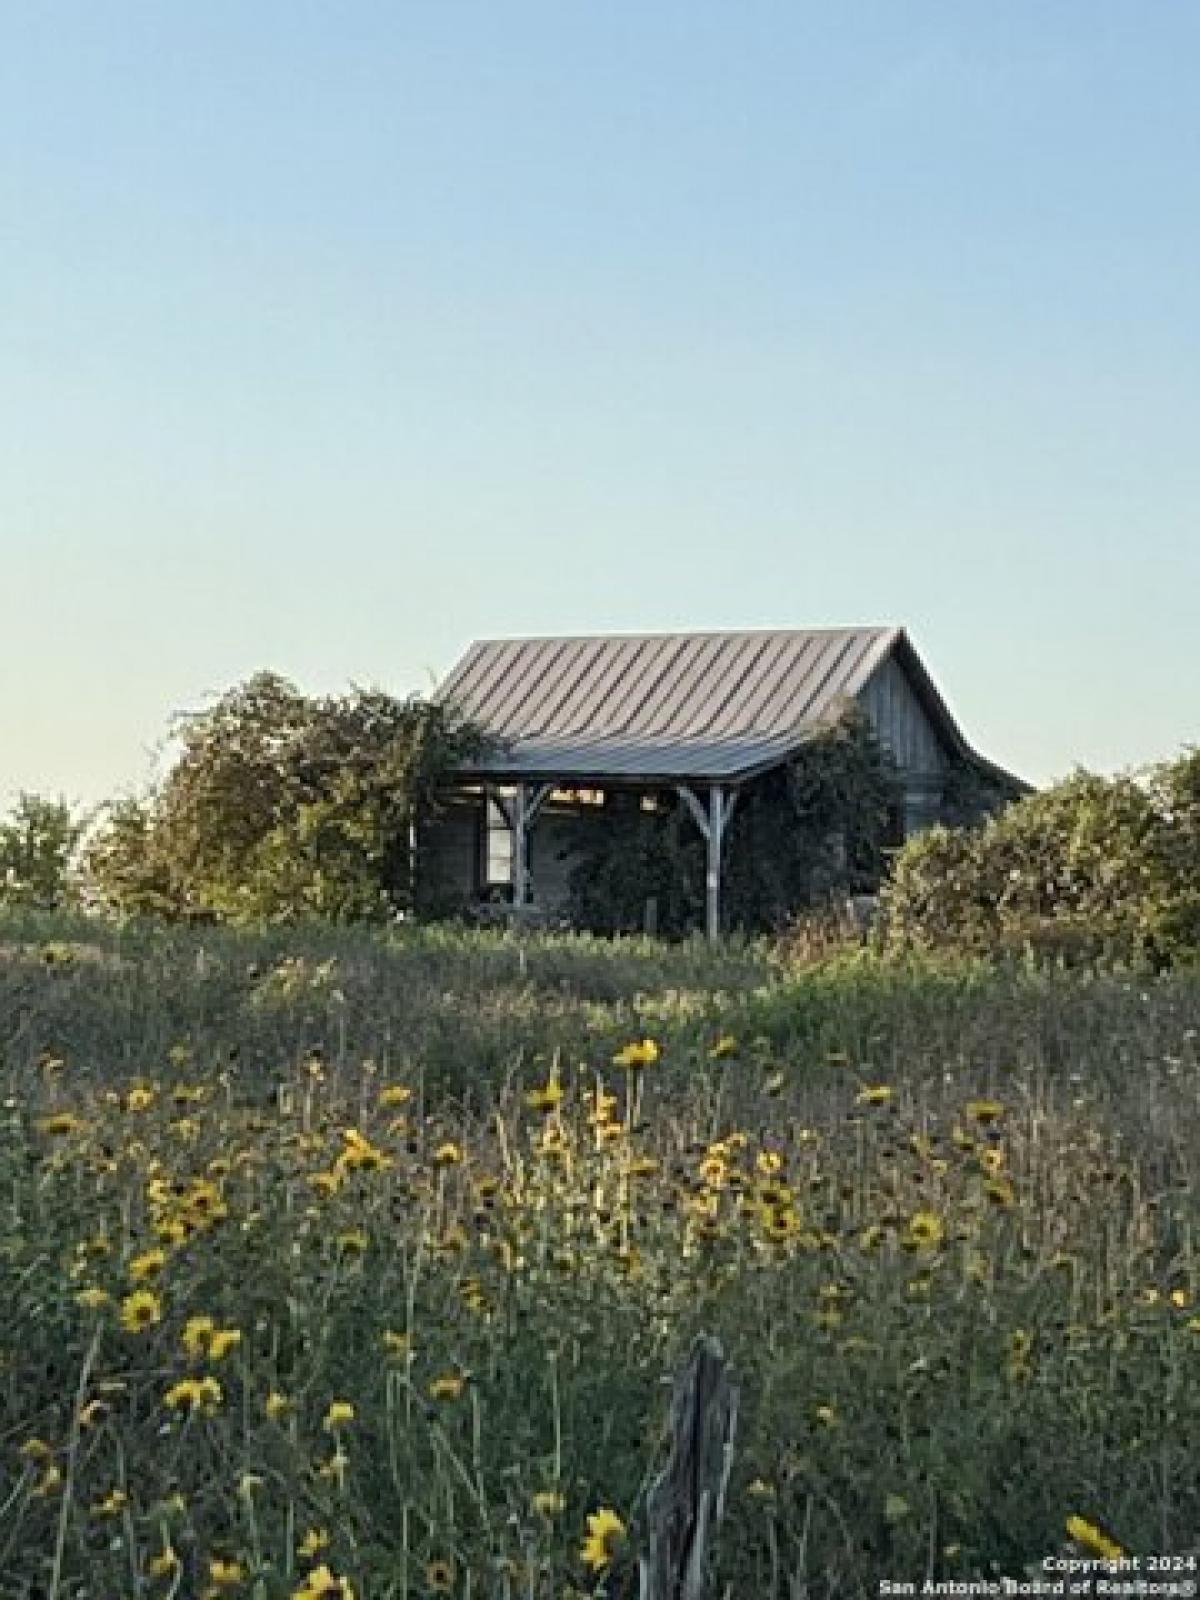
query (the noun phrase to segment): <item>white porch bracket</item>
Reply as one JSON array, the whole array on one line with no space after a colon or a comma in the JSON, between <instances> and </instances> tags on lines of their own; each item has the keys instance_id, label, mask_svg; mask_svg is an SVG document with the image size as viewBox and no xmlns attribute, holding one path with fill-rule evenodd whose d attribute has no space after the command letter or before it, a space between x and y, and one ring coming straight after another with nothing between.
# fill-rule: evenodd
<instances>
[{"instance_id":1,"label":"white porch bracket","mask_svg":"<svg viewBox=\"0 0 1200 1600\"><path fill-rule=\"evenodd\" d=\"M677 792L688 808L707 844L707 861L705 887L705 925L707 938L714 942L720 935L720 898L724 837L737 803L738 791L727 789L722 783L708 785L705 804L690 785L677 784Z\"/></svg>"}]
</instances>

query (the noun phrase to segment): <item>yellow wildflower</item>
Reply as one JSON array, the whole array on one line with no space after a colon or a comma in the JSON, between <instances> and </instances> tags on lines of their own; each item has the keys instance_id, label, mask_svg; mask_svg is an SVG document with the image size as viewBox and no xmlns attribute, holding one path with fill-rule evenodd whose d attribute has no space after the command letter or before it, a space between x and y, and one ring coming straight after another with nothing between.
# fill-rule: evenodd
<instances>
[{"instance_id":1,"label":"yellow wildflower","mask_svg":"<svg viewBox=\"0 0 1200 1600\"><path fill-rule=\"evenodd\" d=\"M181 1338L186 1354L193 1360L199 1360L207 1355L216 1327L215 1319L208 1315L195 1315L187 1320Z\"/></svg>"},{"instance_id":2,"label":"yellow wildflower","mask_svg":"<svg viewBox=\"0 0 1200 1600\"><path fill-rule=\"evenodd\" d=\"M126 1331L133 1333L143 1332L161 1321L163 1314L162 1302L155 1294L147 1290L137 1290L122 1301L121 1322Z\"/></svg>"},{"instance_id":3,"label":"yellow wildflower","mask_svg":"<svg viewBox=\"0 0 1200 1600\"><path fill-rule=\"evenodd\" d=\"M930 1211L919 1211L909 1219L902 1242L906 1249L918 1251L936 1250L943 1242L945 1235L944 1223L937 1213Z\"/></svg>"},{"instance_id":4,"label":"yellow wildflower","mask_svg":"<svg viewBox=\"0 0 1200 1600\"><path fill-rule=\"evenodd\" d=\"M426 1587L433 1593L451 1593L454 1584L455 1570L453 1565L449 1560L439 1559L430 1562L427 1566L425 1575Z\"/></svg>"},{"instance_id":5,"label":"yellow wildflower","mask_svg":"<svg viewBox=\"0 0 1200 1600\"><path fill-rule=\"evenodd\" d=\"M128 1506L128 1496L125 1491L119 1488L113 1488L103 1500L92 1506L92 1514L100 1518L113 1518L119 1516Z\"/></svg>"},{"instance_id":6,"label":"yellow wildflower","mask_svg":"<svg viewBox=\"0 0 1200 1600\"><path fill-rule=\"evenodd\" d=\"M342 1400L336 1400L331 1402L325 1415L323 1426L328 1432L355 1421L355 1407L350 1402Z\"/></svg>"},{"instance_id":7,"label":"yellow wildflower","mask_svg":"<svg viewBox=\"0 0 1200 1600\"><path fill-rule=\"evenodd\" d=\"M209 1342L208 1355L211 1360L218 1361L239 1345L242 1340L241 1330L234 1328L221 1328L214 1331Z\"/></svg>"},{"instance_id":8,"label":"yellow wildflower","mask_svg":"<svg viewBox=\"0 0 1200 1600\"><path fill-rule=\"evenodd\" d=\"M855 1097L857 1104L869 1106L878 1106L888 1103L894 1098L895 1090L890 1086L882 1084L865 1085Z\"/></svg>"},{"instance_id":9,"label":"yellow wildflower","mask_svg":"<svg viewBox=\"0 0 1200 1600\"><path fill-rule=\"evenodd\" d=\"M244 1582L247 1576L245 1567L239 1561L214 1558L209 1561L209 1580L219 1590L236 1588Z\"/></svg>"},{"instance_id":10,"label":"yellow wildflower","mask_svg":"<svg viewBox=\"0 0 1200 1600\"><path fill-rule=\"evenodd\" d=\"M272 1390L265 1401L264 1407L265 1413L270 1420L279 1421L291 1411L292 1401L280 1391Z\"/></svg>"},{"instance_id":11,"label":"yellow wildflower","mask_svg":"<svg viewBox=\"0 0 1200 1600\"><path fill-rule=\"evenodd\" d=\"M328 1548L331 1541L328 1529L315 1527L307 1531L297 1547L298 1554L305 1560L311 1560L322 1551Z\"/></svg>"},{"instance_id":12,"label":"yellow wildflower","mask_svg":"<svg viewBox=\"0 0 1200 1600\"><path fill-rule=\"evenodd\" d=\"M629 1069L637 1069L656 1063L660 1058L660 1048L656 1041L649 1037L629 1043L614 1055L613 1060L614 1064Z\"/></svg>"},{"instance_id":13,"label":"yellow wildflower","mask_svg":"<svg viewBox=\"0 0 1200 1600\"><path fill-rule=\"evenodd\" d=\"M129 1266L129 1278L134 1283L146 1282L157 1276L165 1269L168 1258L166 1252L160 1248L153 1248L133 1258Z\"/></svg>"},{"instance_id":14,"label":"yellow wildflower","mask_svg":"<svg viewBox=\"0 0 1200 1600\"><path fill-rule=\"evenodd\" d=\"M172 1546L167 1542L159 1554L150 1559L147 1569L150 1576L161 1578L172 1577L179 1570L181 1563L180 1558Z\"/></svg>"},{"instance_id":15,"label":"yellow wildflower","mask_svg":"<svg viewBox=\"0 0 1200 1600\"><path fill-rule=\"evenodd\" d=\"M580 1553L581 1562L590 1570L598 1573L606 1570L612 1565L624 1542L627 1527L613 1509L603 1507L587 1516L586 1537Z\"/></svg>"},{"instance_id":16,"label":"yellow wildflower","mask_svg":"<svg viewBox=\"0 0 1200 1600\"><path fill-rule=\"evenodd\" d=\"M100 1310L111 1302L111 1295L104 1289L97 1286L89 1286L76 1294L75 1298L78 1305L87 1310Z\"/></svg>"},{"instance_id":17,"label":"yellow wildflower","mask_svg":"<svg viewBox=\"0 0 1200 1600\"><path fill-rule=\"evenodd\" d=\"M1066 1531L1070 1538L1090 1554L1109 1560L1120 1560L1125 1553L1122 1547L1095 1525L1078 1515L1073 1515L1067 1519Z\"/></svg>"},{"instance_id":18,"label":"yellow wildflower","mask_svg":"<svg viewBox=\"0 0 1200 1600\"><path fill-rule=\"evenodd\" d=\"M534 1494L532 1498L533 1509L540 1515L547 1518L551 1518L560 1514L565 1509L565 1498L560 1492L551 1490L543 1490Z\"/></svg>"},{"instance_id":19,"label":"yellow wildflower","mask_svg":"<svg viewBox=\"0 0 1200 1600\"><path fill-rule=\"evenodd\" d=\"M456 1372L445 1372L431 1381L428 1392L431 1398L437 1400L453 1400L461 1397L466 1385L466 1379L463 1374Z\"/></svg>"}]
</instances>

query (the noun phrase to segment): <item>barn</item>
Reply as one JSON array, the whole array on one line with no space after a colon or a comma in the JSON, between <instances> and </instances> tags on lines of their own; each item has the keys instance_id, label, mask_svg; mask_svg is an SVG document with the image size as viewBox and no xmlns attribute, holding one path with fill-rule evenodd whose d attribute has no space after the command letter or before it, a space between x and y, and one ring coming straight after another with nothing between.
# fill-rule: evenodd
<instances>
[{"instance_id":1,"label":"barn","mask_svg":"<svg viewBox=\"0 0 1200 1600\"><path fill-rule=\"evenodd\" d=\"M738 801L768 774L793 763L806 744L857 706L896 767L899 800L895 842L946 817L950 798L970 791L980 809L997 807L1028 789L1021 781L970 747L904 630L898 627L680 633L482 640L474 642L438 690L438 697L478 723L495 741L490 753L457 770L449 802L423 843L430 872L464 900L499 901L556 912L567 906L581 820L599 808L685 806L706 847L704 924L711 937L721 930L721 894L726 838Z\"/></svg>"}]
</instances>

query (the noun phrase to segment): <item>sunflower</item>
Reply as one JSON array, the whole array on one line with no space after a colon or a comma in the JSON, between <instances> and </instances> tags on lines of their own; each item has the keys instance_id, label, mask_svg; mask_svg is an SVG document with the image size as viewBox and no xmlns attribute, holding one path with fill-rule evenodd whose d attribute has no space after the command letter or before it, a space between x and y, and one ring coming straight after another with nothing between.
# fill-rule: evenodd
<instances>
[{"instance_id":1,"label":"sunflower","mask_svg":"<svg viewBox=\"0 0 1200 1600\"><path fill-rule=\"evenodd\" d=\"M150 1290L138 1290L123 1299L121 1310L121 1322L126 1331L133 1333L140 1333L162 1321L163 1309L161 1300Z\"/></svg>"},{"instance_id":2,"label":"sunflower","mask_svg":"<svg viewBox=\"0 0 1200 1600\"><path fill-rule=\"evenodd\" d=\"M1078 1515L1073 1515L1067 1519L1066 1530L1069 1537L1089 1553L1108 1560L1118 1560L1124 1557L1125 1553L1122 1547L1097 1526Z\"/></svg>"},{"instance_id":3,"label":"sunflower","mask_svg":"<svg viewBox=\"0 0 1200 1600\"><path fill-rule=\"evenodd\" d=\"M910 1218L902 1241L906 1249L918 1251L938 1250L944 1239L945 1235L944 1223L937 1213L930 1211L919 1211Z\"/></svg>"},{"instance_id":4,"label":"sunflower","mask_svg":"<svg viewBox=\"0 0 1200 1600\"><path fill-rule=\"evenodd\" d=\"M580 1560L590 1570L598 1573L607 1570L616 1558L625 1540L626 1528L621 1518L611 1508L603 1507L587 1516L587 1533L580 1552Z\"/></svg>"},{"instance_id":5,"label":"sunflower","mask_svg":"<svg viewBox=\"0 0 1200 1600\"><path fill-rule=\"evenodd\" d=\"M445 1559L437 1559L428 1563L425 1574L426 1586L431 1593L449 1594L453 1589L455 1578L455 1570L452 1563Z\"/></svg>"},{"instance_id":6,"label":"sunflower","mask_svg":"<svg viewBox=\"0 0 1200 1600\"><path fill-rule=\"evenodd\" d=\"M613 1060L614 1064L629 1069L643 1068L658 1061L660 1057L660 1048L656 1041L648 1037L629 1043L614 1055Z\"/></svg>"}]
</instances>

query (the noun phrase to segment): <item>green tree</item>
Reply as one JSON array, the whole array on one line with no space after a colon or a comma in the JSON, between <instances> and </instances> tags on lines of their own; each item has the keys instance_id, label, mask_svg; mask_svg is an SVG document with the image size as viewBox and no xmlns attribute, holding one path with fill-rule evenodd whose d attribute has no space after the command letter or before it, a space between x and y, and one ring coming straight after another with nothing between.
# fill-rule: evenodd
<instances>
[{"instance_id":1,"label":"green tree","mask_svg":"<svg viewBox=\"0 0 1200 1600\"><path fill-rule=\"evenodd\" d=\"M315 917L343 920L386 916L415 908L420 894L413 841L433 809L449 768L482 747L481 735L450 707L416 698L402 701L376 690L355 690L346 695L309 699L277 674L261 673L229 691L210 708L178 718L173 729L181 750L168 776L147 802L114 810L89 853L89 867L101 899L115 909L240 920Z\"/></svg>"},{"instance_id":2,"label":"green tree","mask_svg":"<svg viewBox=\"0 0 1200 1600\"><path fill-rule=\"evenodd\" d=\"M61 906L72 896L74 863L83 825L66 802L23 792L6 818L0 822L0 907L52 910Z\"/></svg>"}]
</instances>

